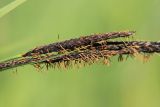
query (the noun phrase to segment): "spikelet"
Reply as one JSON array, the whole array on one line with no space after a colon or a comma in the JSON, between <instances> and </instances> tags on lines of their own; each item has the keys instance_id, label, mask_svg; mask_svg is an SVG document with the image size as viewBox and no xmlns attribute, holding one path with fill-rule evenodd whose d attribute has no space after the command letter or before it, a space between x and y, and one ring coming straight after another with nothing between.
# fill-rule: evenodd
<instances>
[{"instance_id":1,"label":"spikelet","mask_svg":"<svg viewBox=\"0 0 160 107\"><path fill-rule=\"evenodd\" d=\"M107 39L112 39L120 37L128 37L134 33L135 32L131 31L129 32L114 32L102 34L97 34L89 36L82 37L75 39L67 40L62 42L54 43L44 46L38 47L24 54L20 57L1 62L0 65L0 71L4 71L4 70L28 64L32 64L37 69L42 69L46 66L46 69L53 68L63 69L75 67L80 67L93 64L96 63L101 62L104 64L109 65L110 63L110 59L114 56L119 56L117 61L122 61L125 59L124 56L126 56L126 59L130 56L133 57L139 56L143 56L143 60L144 62L148 60L150 56L151 55L155 53L160 53L160 42L139 41L112 41Z\"/></svg>"},{"instance_id":2,"label":"spikelet","mask_svg":"<svg viewBox=\"0 0 160 107\"><path fill-rule=\"evenodd\" d=\"M54 43L48 45L37 47L34 49L22 55L23 57L35 55L34 54L38 55L36 54L40 55L38 54L44 54L54 52L65 51L63 50L67 51L66 50L68 51L73 50L76 48L78 48L84 46L91 45L93 43L109 39L112 39L122 37L128 37L134 34L136 32L134 31L128 31L124 32L113 32L101 34L94 34L89 36L79 37L81 38L72 39L60 42Z\"/></svg>"}]
</instances>

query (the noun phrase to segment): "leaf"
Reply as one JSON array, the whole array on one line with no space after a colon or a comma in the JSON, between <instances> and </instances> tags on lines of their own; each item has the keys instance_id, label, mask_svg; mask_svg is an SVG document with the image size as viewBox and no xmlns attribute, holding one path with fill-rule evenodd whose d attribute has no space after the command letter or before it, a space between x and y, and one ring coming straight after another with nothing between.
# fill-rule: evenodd
<instances>
[{"instance_id":1,"label":"leaf","mask_svg":"<svg viewBox=\"0 0 160 107\"><path fill-rule=\"evenodd\" d=\"M1 18L13 10L17 7L22 4L26 1L28 0L16 0L12 2L5 6L0 9L0 18Z\"/></svg>"}]
</instances>

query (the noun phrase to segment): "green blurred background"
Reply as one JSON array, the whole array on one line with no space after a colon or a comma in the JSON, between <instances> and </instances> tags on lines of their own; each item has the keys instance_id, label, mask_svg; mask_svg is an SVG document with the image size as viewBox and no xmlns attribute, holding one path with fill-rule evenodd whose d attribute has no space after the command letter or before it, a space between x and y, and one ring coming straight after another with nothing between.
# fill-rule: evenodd
<instances>
[{"instance_id":1,"label":"green blurred background","mask_svg":"<svg viewBox=\"0 0 160 107\"><path fill-rule=\"evenodd\" d=\"M0 107L160 107L160 74L159 70L160 57L157 55L153 55L148 63L135 59L129 59L126 61L119 63L116 58L112 58L111 66L107 66L102 64L95 64L77 69L76 67L65 70L51 69L47 71L43 69L41 73L30 65L17 68L18 73L15 74L15 69L0 73ZM33 47L50 43L94 33L100 33L114 31L135 30L137 31L136 40L151 40L155 41L160 40L160 5L160 0L29 0L24 3L0 19L0 60L2 60L25 52L33 48ZM0 0L0 9L11 2L14 0ZM59 34L60 39L57 38Z\"/></svg>"}]
</instances>

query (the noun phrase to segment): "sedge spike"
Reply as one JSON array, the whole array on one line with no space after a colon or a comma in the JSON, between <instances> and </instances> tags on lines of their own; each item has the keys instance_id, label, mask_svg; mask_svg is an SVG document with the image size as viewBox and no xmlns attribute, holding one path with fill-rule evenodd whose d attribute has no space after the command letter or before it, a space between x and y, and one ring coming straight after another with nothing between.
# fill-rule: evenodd
<instances>
[{"instance_id":1,"label":"sedge spike","mask_svg":"<svg viewBox=\"0 0 160 107\"><path fill-rule=\"evenodd\" d=\"M19 57L5 61L0 62L0 71L5 71L3 70L9 69L28 64L32 64L33 66L37 68L41 68L39 65L44 64L48 70L49 67L53 67L57 66L58 68L65 67L73 66L77 64L79 64L83 62L86 64L91 64L96 62L102 59L104 59L104 64L109 64L109 62L110 58L117 55L119 56L118 61L123 61L123 55L130 56L134 56L134 54L143 54L148 53L146 54L160 53L160 42L144 41L113 41L114 38L124 37L128 37L134 34L133 30L128 32L114 32L102 34L97 34L89 36L86 36L74 39L64 41L50 44L45 46L38 47L30 51L25 53Z\"/></svg>"}]
</instances>

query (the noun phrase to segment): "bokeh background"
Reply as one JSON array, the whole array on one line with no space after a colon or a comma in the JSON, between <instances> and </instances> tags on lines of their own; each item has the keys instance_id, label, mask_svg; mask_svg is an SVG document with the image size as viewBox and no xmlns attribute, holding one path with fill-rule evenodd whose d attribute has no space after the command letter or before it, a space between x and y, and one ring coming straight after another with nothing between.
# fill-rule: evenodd
<instances>
[{"instance_id":1,"label":"bokeh background","mask_svg":"<svg viewBox=\"0 0 160 107\"><path fill-rule=\"evenodd\" d=\"M95 64L77 69L76 67L66 70L60 69L55 69L43 70L39 72L30 65L18 68L16 74L14 69L3 72L0 73L0 107L160 107L160 72L159 70L160 56L154 54L149 61L145 63L138 59L132 59L130 58L126 61L119 63L116 57L112 59L111 65L109 67L102 64ZM151 40L156 41L160 40L160 0L27 0L26 2L4 16L0 18L0 61L23 53L37 46L72 38L95 33L100 33L114 31L136 30L135 40ZM0 0L0 8L1 8L14 1L12 0ZM58 34L60 37L58 40Z\"/></svg>"}]
</instances>

